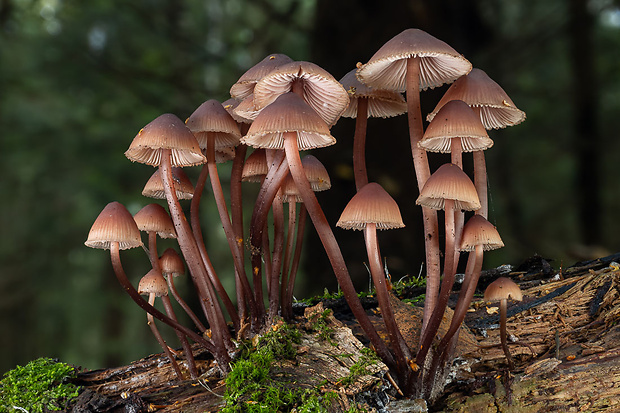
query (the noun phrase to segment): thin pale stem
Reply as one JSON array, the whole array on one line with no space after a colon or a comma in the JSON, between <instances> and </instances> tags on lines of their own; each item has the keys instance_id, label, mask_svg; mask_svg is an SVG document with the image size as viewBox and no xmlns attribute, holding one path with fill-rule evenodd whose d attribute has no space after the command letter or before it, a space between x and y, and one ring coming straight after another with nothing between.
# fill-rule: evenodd
<instances>
[{"instance_id":1,"label":"thin pale stem","mask_svg":"<svg viewBox=\"0 0 620 413\"><path fill-rule=\"evenodd\" d=\"M478 193L479 201L480 199L481 208L476 213L482 216L486 219L488 219L488 194L487 175L484 151L473 151L474 173L474 184Z\"/></svg>"},{"instance_id":2,"label":"thin pale stem","mask_svg":"<svg viewBox=\"0 0 620 413\"><path fill-rule=\"evenodd\" d=\"M502 299L500 302L500 337L502 348L504 352L508 362L509 370L514 370L514 363L511 356L508 345L507 340L507 299Z\"/></svg>"}]
</instances>

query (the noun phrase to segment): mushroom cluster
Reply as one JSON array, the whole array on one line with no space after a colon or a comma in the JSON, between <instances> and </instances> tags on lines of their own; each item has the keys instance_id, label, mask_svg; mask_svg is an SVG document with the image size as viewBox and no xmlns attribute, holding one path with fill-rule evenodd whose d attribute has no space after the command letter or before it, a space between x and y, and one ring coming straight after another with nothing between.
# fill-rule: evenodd
<instances>
[{"instance_id":1,"label":"mushroom cluster","mask_svg":"<svg viewBox=\"0 0 620 413\"><path fill-rule=\"evenodd\" d=\"M148 323L180 379L187 371L192 379L198 376L189 339L210 352L224 374L236 353L236 340L249 338L267 331L279 316L293 323L293 294L307 217L317 231L343 295L370 344L397 379L397 384L406 396L433 397L450 363L458 331L475 291L485 251L503 246L495 227L487 221L486 170L483 151L494 145L486 130L518 124L526 117L498 85L447 44L420 30L407 29L390 40L364 64L359 63L339 81L315 63L294 60L282 54L270 54L246 72L230 89L231 99L223 103L208 99L183 121L173 114L163 114L139 130L125 154L130 160L157 168L142 193L165 204L150 203L133 217L116 201L106 206L91 228L86 246L110 250L114 272L126 292L147 313ZM380 185L369 178L365 165L366 125L370 117L390 118L406 113L409 121L409 138L419 196L416 203L422 208L427 275L426 297L420 343L406 343L395 319L386 274L382 267L377 231L404 227L398 205ZM316 156L299 153L337 144L330 128L343 116L356 118L353 155L356 194L344 210L336 226L363 232L372 278L387 336L384 340L362 306L336 237L314 193L331 187L329 175ZM209 180L234 269L234 295L227 291L209 256L202 234L200 205ZM470 251L465 279L448 333L439 340L436 333L446 310L461 252ZM136 289L121 266L120 249L143 247L152 267ZM421 91L453 83L432 113L425 131L420 102ZM188 269L200 311L191 308L178 292L173 280ZM260 184L249 222L244 222L242 187L246 181ZM154 325L156 320L175 330L184 353L172 353ZM431 174L426 151L450 153L450 160ZM229 200L220 180L218 163L231 162ZM194 324L191 329L176 320L169 293ZM175 239L179 250L169 248L159 255L157 237ZM463 156L472 151L474 160L473 183L463 166ZM444 211L445 242L442 266L438 211ZM195 186L183 169L201 165ZM165 314L154 308L155 297L161 297ZM140 229L148 234L148 247L141 240ZM181 201L190 200L188 218ZM177 358L184 357L187 369L180 368Z\"/></svg>"}]
</instances>

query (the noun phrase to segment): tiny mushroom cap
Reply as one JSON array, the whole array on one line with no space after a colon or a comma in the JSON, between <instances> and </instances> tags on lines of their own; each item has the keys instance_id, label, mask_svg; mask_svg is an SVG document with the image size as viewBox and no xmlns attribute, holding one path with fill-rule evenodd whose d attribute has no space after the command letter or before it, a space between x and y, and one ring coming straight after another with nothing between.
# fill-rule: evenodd
<instances>
[{"instance_id":1,"label":"tiny mushroom cap","mask_svg":"<svg viewBox=\"0 0 620 413\"><path fill-rule=\"evenodd\" d=\"M434 118L442 106L448 102L455 99L462 100L470 106L479 110L479 115L483 124L486 129L497 129L518 124L525 120L526 116L525 112L517 108L506 92L481 69L473 68L470 73L457 79L446 92L433 111L427 117L428 122Z\"/></svg>"},{"instance_id":2,"label":"tiny mushroom cap","mask_svg":"<svg viewBox=\"0 0 620 413\"><path fill-rule=\"evenodd\" d=\"M211 99L201 104L190 116L186 121L187 126L196 138L201 149L206 149L207 145L207 133L214 133L215 150L219 150L226 148L234 147L238 145L241 134L237 123L218 100Z\"/></svg>"},{"instance_id":3,"label":"tiny mushroom cap","mask_svg":"<svg viewBox=\"0 0 620 413\"><path fill-rule=\"evenodd\" d=\"M511 299L517 301L522 301L522 293L518 285L510 279L505 277L500 277L487 286L484 295L484 301L494 301Z\"/></svg>"},{"instance_id":4,"label":"tiny mushroom cap","mask_svg":"<svg viewBox=\"0 0 620 413\"><path fill-rule=\"evenodd\" d=\"M160 271L153 269L141 278L138 287L138 294L153 294L157 297L168 295L168 288L167 283Z\"/></svg>"},{"instance_id":5,"label":"tiny mushroom cap","mask_svg":"<svg viewBox=\"0 0 620 413\"><path fill-rule=\"evenodd\" d=\"M234 112L237 117L244 120L247 123L251 123L258 115L261 111L257 109L254 104L254 94L250 94L250 95L246 97L235 107Z\"/></svg>"},{"instance_id":6,"label":"tiny mushroom cap","mask_svg":"<svg viewBox=\"0 0 620 413\"><path fill-rule=\"evenodd\" d=\"M371 58L368 63L361 65L356 74L361 82L373 87L394 90L402 92L406 90L407 59L411 57L420 57L420 89L434 88L445 83L450 83L471 70L472 66L470 62L444 42L419 29L407 29L384 44Z\"/></svg>"},{"instance_id":7,"label":"tiny mushroom cap","mask_svg":"<svg viewBox=\"0 0 620 413\"><path fill-rule=\"evenodd\" d=\"M103 209L93 224L89 232L85 245L92 248L105 249L110 249L111 242L118 242L120 250L139 247L143 246L140 234L140 232L131 214L123 205L117 202L111 202Z\"/></svg>"},{"instance_id":8,"label":"tiny mushroom cap","mask_svg":"<svg viewBox=\"0 0 620 413\"><path fill-rule=\"evenodd\" d=\"M426 130L422 139L418 143L419 146L427 151L449 153L451 149L452 138L460 138L461 142L462 152L468 152L484 150L489 148L493 145L493 141L489 138L487 132L476 113L464 102L460 100L454 100L445 104L440 110L435 118L431 121Z\"/></svg>"},{"instance_id":9,"label":"tiny mushroom cap","mask_svg":"<svg viewBox=\"0 0 620 413\"><path fill-rule=\"evenodd\" d=\"M243 167L242 176L242 181L253 182L260 182L265 177L268 172L268 165L267 165L265 149L261 148L256 148L246 159Z\"/></svg>"},{"instance_id":10,"label":"tiny mushroom cap","mask_svg":"<svg viewBox=\"0 0 620 413\"><path fill-rule=\"evenodd\" d=\"M481 205L473 182L461 168L448 162L437 169L426 182L416 202L416 204L439 210L445 208L445 200L450 199L455 201L455 210L462 210L473 211L479 209Z\"/></svg>"},{"instance_id":11,"label":"tiny mushroom cap","mask_svg":"<svg viewBox=\"0 0 620 413\"><path fill-rule=\"evenodd\" d=\"M330 73L313 63L302 61L295 61L281 66L258 81L254 89L254 104L257 109L262 109L273 102L279 96L291 91L295 82L301 83L303 99L308 103L329 126L334 125L345 110L349 103L349 97L344 88Z\"/></svg>"},{"instance_id":12,"label":"tiny mushroom cap","mask_svg":"<svg viewBox=\"0 0 620 413\"><path fill-rule=\"evenodd\" d=\"M176 238L176 232L172 220L164 208L158 204L153 203L147 205L144 207L134 215L134 219L139 229L146 232L155 232L162 238Z\"/></svg>"},{"instance_id":13,"label":"tiny mushroom cap","mask_svg":"<svg viewBox=\"0 0 620 413\"><path fill-rule=\"evenodd\" d=\"M328 146L334 144L337 140L329 133L329 128L323 119L300 97L294 93L290 92L281 95L261 112L251 125L247 134L241 140L244 144L258 148L279 149L284 149L284 132L296 132L299 150L304 150Z\"/></svg>"},{"instance_id":14,"label":"tiny mushroom cap","mask_svg":"<svg viewBox=\"0 0 620 413\"><path fill-rule=\"evenodd\" d=\"M327 190L331 188L331 181L327 171L321 162L315 157L311 155L306 155L302 160L302 165L307 178L310 184L311 189L315 192L319 192ZM282 184L279 196L286 202L296 202L301 203L303 201L291 174L289 173Z\"/></svg>"},{"instance_id":15,"label":"tiny mushroom cap","mask_svg":"<svg viewBox=\"0 0 620 413\"><path fill-rule=\"evenodd\" d=\"M175 191L178 199L193 199L194 188L189 178L182 169L173 167L172 172L174 183ZM142 194L144 196L156 199L166 199L162 180L160 174L159 169L157 169L148 180L143 189Z\"/></svg>"},{"instance_id":16,"label":"tiny mushroom cap","mask_svg":"<svg viewBox=\"0 0 620 413\"><path fill-rule=\"evenodd\" d=\"M175 250L171 248L167 248L164 252L160 258L160 262L161 270L164 275L170 275L177 276L181 275L185 273L185 267L182 259L179 255Z\"/></svg>"},{"instance_id":17,"label":"tiny mushroom cap","mask_svg":"<svg viewBox=\"0 0 620 413\"><path fill-rule=\"evenodd\" d=\"M318 192L327 190L331 188L331 181L328 172L324 166L317 158L312 155L306 155L302 160L302 164L307 178L313 191Z\"/></svg>"},{"instance_id":18,"label":"tiny mushroom cap","mask_svg":"<svg viewBox=\"0 0 620 413\"><path fill-rule=\"evenodd\" d=\"M348 93L350 98L350 103L341 117L356 118L358 113L358 100L361 98L368 98L367 117L378 117L387 118L396 116L407 112L407 104L402 94L391 90L372 88L360 82L356 76L357 69L353 69L342 78L340 82Z\"/></svg>"},{"instance_id":19,"label":"tiny mushroom cap","mask_svg":"<svg viewBox=\"0 0 620 413\"><path fill-rule=\"evenodd\" d=\"M475 213L467 222L464 226L463 229L460 248L461 251L473 251L477 245L481 245L484 251L487 251L502 248L504 244L495 226L481 215Z\"/></svg>"},{"instance_id":20,"label":"tiny mushroom cap","mask_svg":"<svg viewBox=\"0 0 620 413\"><path fill-rule=\"evenodd\" d=\"M246 71L230 89L230 96L236 99L242 100L252 93L257 82L265 76L282 65L293 61L291 58L283 54L270 54L261 61Z\"/></svg>"},{"instance_id":21,"label":"tiny mushroom cap","mask_svg":"<svg viewBox=\"0 0 620 413\"><path fill-rule=\"evenodd\" d=\"M362 230L370 223L374 223L377 229L391 229L405 227L397 204L391 196L377 183L372 182L365 185L357 192L344 209L336 226L346 229Z\"/></svg>"},{"instance_id":22,"label":"tiny mushroom cap","mask_svg":"<svg viewBox=\"0 0 620 413\"><path fill-rule=\"evenodd\" d=\"M183 122L176 116L172 114L163 114L158 117L142 128L133 140L129 148L125 153L126 157L133 161L157 167L160 164L162 149L171 149L171 162L172 166L182 167L198 165L206 162L206 158L202 153L195 137Z\"/></svg>"}]
</instances>

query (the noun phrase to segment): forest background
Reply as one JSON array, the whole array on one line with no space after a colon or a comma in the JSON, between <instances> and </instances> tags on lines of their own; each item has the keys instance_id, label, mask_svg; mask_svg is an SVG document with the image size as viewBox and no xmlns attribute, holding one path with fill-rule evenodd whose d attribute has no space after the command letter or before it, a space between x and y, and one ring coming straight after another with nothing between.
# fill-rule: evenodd
<instances>
[{"instance_id":1,"label":"forest background","mask_svg":"<svg viewBox=\"0 0 620 413\"><path fill-rule=\"evenodd\" d=\"M160 114L170 112L184 119L206 99L229 99L229 89L242 73L270 53L285 53L295 60L313 61L340 79L359 62L366 62L382 44L406 28L420 28L451 45L504 88L518 107L527 113L527 120L518 126L489 133L496 145L487 152L490 193L490 219L498 228L507 247L487 255L485 267L518 263L535 254L551 259L555 267L620 251L620 1L608 0L426 0L389 2L334 0L0 0L0 362L0 373L39 356L48 356L88 368L114 367L159 350L146 325L146 317L123 292L110 269L109 254L83 246L92 221L109 201L120 201L133 213L152 201L139 195L153 168L129 162L123 154L138 130ZM399 203L407 228L379 235L391 277L418 276L423 259L423 246L405 115L394 119L369 120L368 161L370 180L380 182ZM354 120L342 118L332 130L338 144L312 152L326 165L334 188L318 197L333 225L354 191L351 161ZM305 256L295 293L299 299L338 287L314 232L308 226ZM207 246L219 275L230 283L232 265L212 198L202 200ZM369 288L361 234L334 230L359 290ZM135 250L123 254L127 272L136 282L149 268L143 252ZM422 93L423 113L431 112L446 86ZM437 154L431 157L432 168L447 159ZM248 200L258 188L247 187ZM187 172L195 181L196 168Z\"/></svg>"}]
</instances>

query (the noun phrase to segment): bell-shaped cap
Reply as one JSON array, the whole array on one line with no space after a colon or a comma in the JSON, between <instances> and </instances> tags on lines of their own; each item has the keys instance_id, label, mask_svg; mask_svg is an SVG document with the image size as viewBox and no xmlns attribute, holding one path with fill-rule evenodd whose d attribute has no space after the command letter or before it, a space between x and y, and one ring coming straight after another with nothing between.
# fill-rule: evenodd
<instances>
[{"instance_id":1,"label":"bell-shaped cap","mask_svg":"<svg viewBox=\"0 0 620 413\"><path fill-rule=\"evenodd\" d=\"M162 150L168 148L171 152L171 162L172 166L180 167L191 166L205 163L206 159L202 153L195 137L183 122L176 116L172 114L163 114L158 117L142 128L133 140L129 148L125 153L125 156L132 161L142 163L156 167L160 165Z\"/></svg>"},{"instance_id":2,"label":"bell-shaped cap","mask_svg":"<svg viewBox=\"0 0 620 413\"><path fill-rule=\"evenodd\" d=\"M358 103L359 99L367 99L367 117L378 117L387 118L396 116L407 112L407 104L402 94L391 90L373 88L360 82L356 76L357 69L353 69L342 78L340 82L343 86L349 95L350 101L349 105L341 117L356 118L358 115Z\"/></svg>"},{"instance_id":3,"label":"bell-shaped cap","mask_svg":"<svg viewBox=\"0 0 620 413\"><path fill-rule=\"evenodd\" d=\"M265 149L257 148L247 157L244 163L242 174L242 181L253 182L261 182L263 178L267 175L268 171L268 165L267 165Z\"/></svg>"},{"instance_id":4,"label":"bell-shaped cap","mask_svg":"<svg viewBox=\"0 0 620 413\"><path fill-rule=\"evenodd\" d=\"M455 200L455 209L471 211L479 209L481 206L476 189L472 181L463 171L459 166L450 163L447 163L438 168L429 178L425 184L416 202L419 205L438 210L445 209L445 199Z\"/></svg>"},{"instance_id":5,"label":"bell-shaped cap","mask_svg":"<svg viewBox=\"0 0 620 413\"><path fill-rule=\"evenodd\" d=\"M484 251L492 250L502 248L504 244L495 226L482 216L475 213L467 222L464 226L461 239L460 250L463 251L473 251L476 246L482 246Z\"/></svg>"},{"instance_id":6,"label":"bell-shaped cap","mask_svg":"<svg viewBox=\"0 0 620 413\"><path fill-rule=\"evenodd\" d=\"M518 285L510 279L505 277L500 277L487 286L484 295L484 301L497 301L505 299L511 299L517 301L523 301L522 293Z\"/></svg>"},{"instance_id":7,"label":"bell-shaped cap","mask_svg":"<svg viewBox=\"0 0 620 413\"><path fill-rule=\"evenodd\" d=\"M103 209L93 224L89 232L85 245L92 248L105 249L110 249L111 242L118 242L120 250L143 246L139 230L131 214L123 205L117 202L111 202Z\"/></svg>"},{"instance_id":8,"label":"bell-shaped cap","mask_svg":"<svg viewBox=\"0 0 620 413\"><path fill-rule=\"evenodd\" d=\"M462 152L468 152L484 150L489 148L493 145L493 141L489 138L487 132L476 113L464 102L460 100L454 100L445 104L427 127L423 137L417 144L422 148L431 152L436 152L449 153L451 150L452 139L459 138L461 142Z\"/></svg>"},{"instance_id":9,"label":"bell-shaped cap","mask_svg":"<svg viewBox=\"0 0 620 413\"><path fill-rule=\"evenodd\" d=\"M251 125L247 134L240 140L244 144L258 148L279 149L284 149L284 133L289 132L296 132L299 150L304 150L332 145L336 142L335 138L330 134L328 126L304 100L295 93L290 92L281 95L272 103L263 109Z\"/></svg>"},{"instance_id":10,"label":"bell-shaped cap","mask_svg":"<svg viewBox=\"0 0 620 413\"><path fill-rule=\"evenodd\" d=\"M472 66L470 62L444 42L419 29L407 29L388 41L373 55L369 61L358 69L357 74L360 81L372 87L399 91L403 93L406 89L407 59L413 57L420 58L420 76L419 80L420 90L436 87L446 83L450 83L471 70Z\"/></svg>"},{"instance_id":11,"label":"bell-shaped cap","mask_svg":"<svg viewBox=\"0 0 620 413\"><path fill-rule=\"evenodd\" d=\"M293 83L299 82L302 90L302 97L330 127L335 124L345 110L349 103L349 97L344 88L330 73L313 63L302 61L296 61L281 66L258 81L254 89L254 105L256 109L261 110L275 101L277 97L293 90Z\"/></svg>"},{"instance_id":12,"label":"bell-shaped cap","mask_svg":"<svg viewBox=\"0 0 620 413\"><path fill-rule=\"evenodd\" d=\"M153 203L145 206L134 215L134 219L140 231L151 232L155 232L162 238L176 238L176 232L172 220L164 208L158 204Z\"/></svg>"},{"instance_id":13,"label":"bell-shaped cap","mask_svg":"<svg viewBox=\"0 0 620 413\"><path fill-rule=\"evenodd\" d=\"M145 275L141 279L138 286L138 293L143 295L148 294L153 294L157 297L168 295L168 288L167 283L163 276L161 272L154 269L152 269Z\"/></svg>"},{"instance_id":14,"label":"bell-shaped cap","mask_svg":"<svg viewBox=\"0 0 620 413\"><path fill-rule=\"evenodd\" d=\"M282 54L270 54L261 61L246 71L230 89L230 96L238 100L243 100L252 93L257 82L265 76L284 64L294 61L286 55Z\"/></svg>"},{"instance_id":15,"label":"bell-shaped cap","mask_svg":"<svg viewBox=\"0 0 620 413\"><path fill-rule=\"evenodd\" d=\"M322 163L315 157L311 155L306 155L302 160L302 166L311 188L315 192L319 192L327 190L331 188L331 181L327 171ZM278 196L286 202L294 202L301 203L303 200L294 181L290 172L282 183Z\"/></svg>"},{"instance_id":16,"label":"bell-shaped cap","mask_svg":"<svg viewBox=\"0 0 620 413\"><path fill-rule=\"evenodd\" d=\"M431 121L442 107L448 102L452 100L462 100L477 111L483 124L486 129L497 129L518 124L525 120L526 114L522 110L518 109L506 92L481 69L473 68L470 73L457 79L446 92L433 111L427 116L427 120Z\"/></svg>"},{"instance_id":17,"label":"bell-shaped cap","mask_svg":"<svg viewBox=\"0 0 620 413\"><path fill-rule=\"evenodd\" d=\"M174 183L175 192L178 199L192 199L194 191L194 188L186 173L180 168L172 168L172 172ZM144 196L156 199L166 199L163 182L158 168L148 180L143 189L142 194Z\"/></svg>"},{"instance_id":18,"label":"bell-shaped cap","mask_svg":"<svg viewBox=\"0 0 620 413\"><path fill-rule=\"evenodd\" d=\"M211 99L201 104L189 117L186 121L187 126L196 138L201 149L207 149L207 134L211 132L214 136L215 151L220 149L234 147L238 145L241 134L237 123L218 100Z\"/></svg>"},{"instance_id":19,"label":"bell-shaped cap","mask_svg":"<svg viewBox=\"0 0 620 413\"><path fill-rule=\"evenodd\" d=\"M370 223L374 223L377 229L391 229L405 227L397 204L391 196L377 183L372 182L363 186L349 202L343 211L336 226L346 229L362 230Z\"/></svg>"},{"instance_id":20,"label":"bell-shaped cap","mask_svg":"<svg viewBox=\"0 0 620 413\"><path fill-rule=\"evenodd\" d=\"M162 273L167 276L168 275L177 276L185 274L185 268L183 260L175 250L171 248L167 248L161 256L160 259L160 265Z\"/></svg>"}]
</instances>

